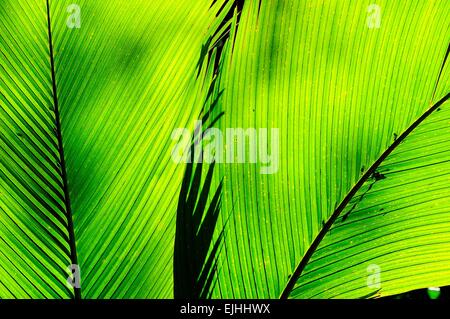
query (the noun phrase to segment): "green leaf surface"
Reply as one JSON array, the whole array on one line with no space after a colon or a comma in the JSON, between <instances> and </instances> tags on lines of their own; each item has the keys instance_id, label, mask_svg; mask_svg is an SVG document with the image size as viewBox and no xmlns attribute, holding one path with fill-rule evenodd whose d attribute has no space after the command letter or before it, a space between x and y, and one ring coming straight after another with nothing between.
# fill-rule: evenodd
<instances>
[{"instance_id":1,"label":"green leaf surface","mask_svg":"<svg viewBox=\"0 0 450 319\"><path fill-rule=\"evenodd\" d=\"M71 208L73 213L76 248L82 276L82 297L170 297L172 293L172 261L177 199L185 167L171 162L171 132L178 127L191 127L200 112L209 83L195 80L200 49L213 27L216 7L210 9L210 1L197 1L193 4L179 1L117 1L105 3L96 1L77 1L82 13L80 28L68 28L67 21L72 12L66 10L72 1L50 1L56 81ZM26 290L43 297L68 296L64 282L67 276L65 269L68 265L67 226L64 216L65 211L56 140L51 85L46 3L42 1L30 5L25 1L8 1L2 4L2 24L2 68L8 76L2 84L2 131L2 139L9 144L2 146L2 195L3 226L1 232L3 258L2 271L9 273L2 281L1 297L26 296ZM23 282L13 280L15 272L23 273ZM23 163L16 164L16 159L23 159ZM24 129L23 137L16 136ZM18 285L26 285L20 292Z\"/></svg>"},{"instance_id":2,"label":"green leaf surface","mask_svg":"<svg viewBox=\"0 0 450 319\"><path fill-rule=\"evenodd\" d=\"M80 292L67 285L68 266L77 262L81 269L81 298L160 298L181 297L246 298L368 298L392 295L419 288L450 285L450 102L450 64L447 60L450 37L450 3L445 0L416 1L400 0L354 1L334 0L188 1L166 0L77 0L4 0L0 2L0 61L1 65L0 98L0 298L78 298ZM174 129L185 128L193 133L197 119L203 119L203 129L269 129L267 142L258 134L256 144L247 143L246 157L257 154L258 163L175 163L172 157ZM371 4L377 4L381 10L379 27L368 26ZM235 140L225 140L225 157L235 146ZM70 24L77 13L72 4L80 8L79 26ZM266 146L271 161L264 163L261 153ZM381 285L369 284L375 277ZM196 132L190 141L202 136Z\"/></svg>"},{"instance_id":3,"label":"green leaf surface","mask_svg":"<svg viewBox=\"0 0 450 319\"><path fill-rule=\"evenodd\" d=\"M0 298L50 298L69 297L74 293L64 283L67 276L66 267L71 264L70 259L69 237L60 160L56 130L52 90L47 18L45 1L38 1L32 5L26 1L2 1L0 5L1 25L1 87L0 178Z\"/></svg>"},{"instance_id":4,"label":"green leaf surface","mask_svg":"<svg viewBox=\"0 0 450 319\"><path fill-rule=\"evenodd\" d=\"M367 170L393 142L395 137L404 131L430 107L435 86L450 39L448 16L450 9L447 1L376 1L382 9L381 28L369 29L366 22L369 2L323 1L261 1L261 7L251 1L245 3L234 49L222 72L221 83L224 90L221 106L225 114L220 123L221 128L232 127L279 128L280 170L274 175L261 175L259 165L225 165L221 172L224 176L223 219L229 216L223 251L219 258L219 290L214 291L216 297L278 298L286 290L288 282L314 240L337 207ZM436 99L449 91L447 66L442 75ZM441 282L450 283L443 263L435 267ZM348 256L332 250L328 260L347 260ZM318 287L324 298L329 283L325 281ZM396 292L405 291L410 287L397 282ZM416 271L425 278L430 276L424 266ZM366 291L355 291L352 296L366 296ZM409 225L398 223L395 227L408 229ZM345 271L330 265L329 271ZM359 287L349 285L342 289L354 290ZM405 269L399 269L395 276L401 277ZM395 189L386 191L396 198ZM449 239L441 236L441 246Z\"/></svg>"},{"instance_id":5,"label":"green leaf surface","mask_svg":"<svg viewBox=\"0 0 450 319\"><path fill-rule=\"evenodd\" d=\"M450 102L446 102L406 137L402 143L386 158L377 170L385 178L377 180L372 178L367 181L355 195L340 217L335 222L316 250L292 292L291 297L304 298L352 298L364 296L376 291L376 296L386 296L429 286L444 286L449 284L450 272L449 262L450 256L450 187ZM380 287L370 284L374 266L380 271Z\"/></svg>"}]
</instances>

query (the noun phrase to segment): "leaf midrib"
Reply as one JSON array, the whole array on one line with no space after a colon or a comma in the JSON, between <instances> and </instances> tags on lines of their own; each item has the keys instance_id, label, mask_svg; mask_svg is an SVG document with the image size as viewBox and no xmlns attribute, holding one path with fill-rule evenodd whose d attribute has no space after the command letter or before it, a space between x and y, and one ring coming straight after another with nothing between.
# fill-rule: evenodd
<instances>
[{"instance_id":1,"label":"leaf midrib","mask_svg":"<svg viewBox=\"0 0 450 319\"><path fill-rule=\"evenodd\" d=\"M55 73L54 60L53 47L51 25L50 9L49 0L46 0L47 18L50 62L51 70L52 90L55 118L56 131L55 131L58 143L58 150L60 162L61 176L63 184L64 202L66 210L67 226L69 236L70 258L72 264L78 265L77 256L75 238L72 214L68 185L64 152L62 136L60 115L57 95L57 91ZM79 288L74 287L74 295L75 299L81 299L81 293Z\"/></svg>"},{"instance_id":2,"label":"leaf midrib","mask_svg":"<svg viewBox=\"0 0 450 319\"><path fill-rule=\"evenodd\" d=\"M325 224L308 249L293 273L280 296L280 299L287 299L295 286L296 283L312 256L325 236L331 228L334 223L347 206L350 201L363 185L367 181L386 158L408 137L410 133L434 112L438 108L449 99L450 93L447 93L445 96L429 108L406 129L383 153L372 165L347 194ZM450 52L450 43L442 64L436 81L431 100L432 102L434 100L441 76Z\"/></svg>"}]
</instances>

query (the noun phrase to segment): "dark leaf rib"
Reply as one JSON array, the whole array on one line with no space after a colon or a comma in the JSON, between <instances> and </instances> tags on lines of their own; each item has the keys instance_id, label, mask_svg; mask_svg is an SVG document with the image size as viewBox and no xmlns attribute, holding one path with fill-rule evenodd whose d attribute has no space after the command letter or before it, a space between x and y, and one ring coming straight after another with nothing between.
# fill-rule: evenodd
<instances>
[{"instance_id":1,"label":"dark leaf rib","mask_svg":"<svg viewBox=\"0 0 450 319\"><path fill-rule=\"evenodd\" d=\"M75 237L73 223L72 213L67 180L66 168L63 145L60 116L57 93L54 62L53 43L52 39L51 22L49 0L46 1L47 11L48 34L49 44L50 64L51 68L52 90L55 116L56 134L58 145L58 149L60 162L61 176L63 184L64 198L65 210L66 208L67 226L69 235L70 257L71 263L76 265L78 264L77 257ZM79 288L74 288L74 295L75 299L81 299L81 293Z\"/></svg>"}]
</instances>

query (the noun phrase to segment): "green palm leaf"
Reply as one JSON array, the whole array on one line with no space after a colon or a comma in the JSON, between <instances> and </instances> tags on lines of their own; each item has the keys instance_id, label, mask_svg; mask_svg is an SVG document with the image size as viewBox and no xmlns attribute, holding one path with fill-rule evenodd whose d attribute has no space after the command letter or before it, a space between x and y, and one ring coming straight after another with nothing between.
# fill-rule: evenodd
<instances>
[{"instance_id":1,"label":"green palm leaf","mask_svg":"<svg viewBox=\"0 0 450 319\"><path fill-rule=\"evenodd\" d=\"M35 297L67 297L74 293L64 283L66 268L70 264L69 223L70 217L67 213L58 140L56 130L50 62L46 3L42 0L39 6L31 5L24 1L18 2L8 1L1 3L1 64L2 68L1 87L1 137L0 232L0 297L5 298L16 297L20 298Z\"/></svg>"},{"instance_id":2,"label":"green palm leaf","mask_svg":"<svg viewBox=\"0 0 450 319\"><path fill-rule=\"evenodd\" d=\"M380 29L369 29L366 22L368 2L353 3L343 1L311 2L303 1L262 1L260 6L254 2L245 2L234 49L223 68L220 80L224 93L220 105L225 115L220 122L220 128L234 127L279 128L280 158L278 173L270 175L261 175L259 166L254 164L224 165L220 173L224 178L222 217L231 216L225 234L224 253L219 256L218 281L222 289L215 291L214 297L286 297L297 280L299 265L308 260L307 253L336 210L349 205L343 201L365 173L401 134L426 112L432 104L449 92L449 67L441 70L450 38L448 18L449 6L445 1L422 2L394 1L376 2L383 9ZM358 245L347 235L345 244L355 248L341 251L330 245L325 258L317 254L317 266L304 283L301 276L291 297L313 296L326 297L362 297L374 292L366 287L367 265L361 265L354 282L343 285L349 277L339 277L344 271L350 275L359 261L355 256L367 250L367 246ZM406 285L404 275L409 265L397 269L393 264L380 265L383 271L389 269L395 290L381 290L379 295L387 295L419 287L448 284L450 280L443 260L433 268L434 277L427 272L432 268L418 267L412 273L424 279ZM444 229L449 203L443 192L438 216L443 223L436 227ZM376 196L396 198L396 187L383 180L376 185L385 185L383 193ZM399 229L408 229L408 219L404 215L394 225ZM443 169L440 179L441 187L448 190L448 176ZM438 152L430 161L442 162L449 153ZM405 240L402 247L406 251L419 243ZM366 253L364 261L376 263L376 254ZM437 244L443 250L448 242L448 232ZM335 290L327 295L330 283L338 277ZM360 223L352 231L356 232L372 226ZM433 140L421 134L425 144L432 148ZM424 219L421 231L430 230L429 220ZM380 250L401 250L394 243L392 247L380 246ZM365 185L350 204L354 203L369 186ZM414 156L420 157L420 152L430 150L414 149ZM434 251L425 237L422 244ZM411 192L407 200L418 202ZM409 170L411 180L419 178ZM375 240L366 245L382 245ZM357 208L364 209L365 198ZM337 267L333 260L343 261ZM422 185L432 183L427 178ZM430 135L438 132L430 128ZM435 88L440 73L439 87ZM438 145L445 150L448 145Z\"/></svg>"},{"instance_id":3,"label":"green palm leaf","mask_svg":"<svg viewBox=\"0 0 450 319\"><path fill-rule=\"evenodd\" d=\"M1 2L0 167L0 298L163 298L174 297L279 298L347 298L387 296L422 287L450 285L449 183L450 179L449 109L450 67L447 61L450 38L449 1L376 1L382 17L379 26L368 25L373 2L270 0L264 1L160 0L112 1L77 0L45 1L6 0ZM202 118L204 127L269 129L268 145L272 161L253 163L232 164L176 163L171 158L173 130L184 127L192 131L198 118ZM72 288L66 281L71 263L80 265L82 290ZM369 285L373 271L380 271L377 285ZM234 147L234 141L226 141L225 154ZM78 8L81 15L74 25L72 19Z\"/></svg>"},{"instance_id":4,"label":"green palm leaf","mask_svg":"<svg viewBox=\"0 0 450 319\"><path fill-rule=\"evenodd\" d=\"M2 226L1 230L2 274L1 297L68 297L71 293L65 282L71 254L77 254L82 276L82 297L170 297L172 293L172 261L177 199L185 168L170 161L170 134L176 127L192 127L204 103L211 76L206 74L208 68L203 68L204 83L196 78L199 49L214 29L218 3L210 10L210 1L183 2L165 1L112 1L107 4L96 1L81 1L77 3L81 10L81 28L68 28L67 21L71 13L66 11L72 1L49 1L54 56L50 56L47 23L47 4L44 0L31 5L24 1L2 1L2 66L2 104L2 147ZM56 90L60 123L53 112L55 106L52 94L51 57L55 63ZM67 170L61 173L58 138L61 134ZM76 251L70 251L69 234L75 233ZM73 216L73 229L68 221Z\"/></svg>"}]
</instances>

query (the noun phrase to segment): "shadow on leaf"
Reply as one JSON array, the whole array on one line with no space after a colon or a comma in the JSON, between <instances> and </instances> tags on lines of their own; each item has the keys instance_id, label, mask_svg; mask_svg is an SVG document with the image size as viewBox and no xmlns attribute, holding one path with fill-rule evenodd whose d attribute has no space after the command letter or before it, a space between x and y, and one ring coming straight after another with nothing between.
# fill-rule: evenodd
<instances>
[{"instance_id":1,"label":"shadow on leaf","mask_svg":"<svg viewBox=\"0 0 450 319\"><path fill-rule=\"evenodd\" d=\"M222 180L219 184L208 205L208 196L211 191L215 163L210 163L202 184L203 163L188 163L185 171L178 201L174 257L174 298L208 299L216 269L216 256L221 244L223 233L223 229L213 243L213 237L219 215L222 189ZM194 154L195 135L191 147L191 154ZM220 113L211 123L215 123L224 113ZM202 118L206 121L212 111L211 110Z\"/></svg>"}]
</instances>

